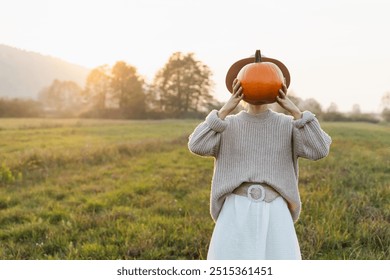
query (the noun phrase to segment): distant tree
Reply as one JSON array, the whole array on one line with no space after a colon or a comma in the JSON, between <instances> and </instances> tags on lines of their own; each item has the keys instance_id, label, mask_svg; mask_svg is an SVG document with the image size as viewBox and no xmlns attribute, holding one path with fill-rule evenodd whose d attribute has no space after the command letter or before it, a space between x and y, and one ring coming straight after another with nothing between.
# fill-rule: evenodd
<instances>
[{"instance_id":1,"label":"distant tree","mask_svg":"<svg viewBox=\"0 0 390 280\"><path fill-rule=\"evenodd\" d=\"M347 121L356 122L364 122L375 123L379 122L379 119L377 115L376 114L366 113L362 113L359 104L355 104L352 106L352 110L350 114L348 114Z\"/></svg>"},{"instance_id":2,"label":"distant tree","mask_svg":"<svg viewBox=\"0 0 390 280\"><path fill-rule=\"evenodd\" d=\"M384 110L383 108L382 115L383 119L388 122L390 122L390 108L385 108Z\"/></svg>"},{"instance_id":3,"label":"distant tree","mask_svg":"<svg viewBox=\"0 0 390 280\"><path fill-rule=\"evenodd\" d=\"M128 65L122 61L118 61L113 67L111 73L111 87L113 94L117 101L119 107L126 117L135 118L143 117L145 112L145 104L144 83L143 79L138 75L135 67Z\"/></svg>"},{"instance_id":4,"label":"distant tree","mask_svg":"<svg viewBox=\"0 0 390 280\"><path fill-rule=\"evenodd\" d=\"M19 98L12 99L8 99L0 98L0 117L40 117L43 115L42 106L38 101L27 99L17 99Z\"/></svg>"},{"instance_id":5,"label":"distant tree","mask_svg":"<svg viewBox=\"0 0 390 280\"><path fill-rule=\"evenodd\" d=\"M358 104L354 104L352 107L352 114L355 115L360 115L361 113L360 105Z\"/></svg>"},{"instance_id":6,"label":"distant tree","mask_svg":"<svg viewBox=\"0 0 390 280\"><path fill-rule=\"evenodd\" d=\"M382 110L387 108L390 109L390 91L389 91L385 93L384 94L381 99L381 103L380 105L382 109Z\"/></svg>"},{"instance_id":7,"label":"distant tree","mask_svg":"<svg viewBox=\"0 0 390 280\"><path fill-rule=\"evenodd\" d=\"M328 108L326 112L329 113L337 113L338 111L338 107L336 103L332 102Z\"/></svg>"},{"instance_id":8,"label":"distant tree","mask_svg":"<svg viewBox=\"0 0 390 280\"><path fill-rule=\"evenodd\" d=\"M91 71L88 76L86 82L84 93L84 97L86 98L86 102L90 104L90 108L91 107L95 109L102 110L106 108L106 103L110 93L111 93L111 83L109 69L107 65L103 65L96 68Z\"/></svg>"},{"instance_id":9,"label":"distant tree","mask_svg":"<svg viewBox=\"0 0 390 280\"><path fill-rule=\"evenodd\" d=\"M157 91L154 84L145 84L144 88L145 90L145 109L148 116L148 117L157 118L161 118L163 117L163 113L161 109L160 102L159 98L158 97Z\"/></svg>"},{"instance_id":10,"label":"distant tree","mask_svg":"<svg viewBox=\"0 0 390 280\"><path fill-rule=\"evenodd\" d=\"M388 92L386 92L382 97L381 102L382 114L381 114L383 119L386 121L390 122L390 91Z\"/></svg>"},{"instance_id":11,"label":"distant tree","mask_svg":"<svg viewBox=\"0 0 390 280\"><path fill-rule=\"evenodd\" d=\"M211 93L214 85L211 79L212 74L208 66L197 60L193 53L185 54L177 52L172 54L165 66L156 74L153 84L155 91L155 97L158 102L160 111L171 114L174 116L184 116L193 113L205 112L215 101Z\"/></svg>"},{"instance_id":12,"label":"distant tree","mask_svg":"<svg viewBox=\"0 0 390 280\"><path fill-rule=\"evenodd\" d=\"M338 107L336 103L332 102L326 111L326 112L323 113L322 118L325 121L347 121L348 119L345 115L340 112L339 113Z\"/></svg>"},{"instance_id":13,"label":"distant tree","mask_svg":"<svg viewBox=\"0 0 390 280\"><path fill-rule=\"evenodd\" d=\"M38 99L42 102L46 110L53 110L57 112L75 112L79 110L83 105L82 89L78 84L72 81L64 81L54 80L51 85L41 90L38 95Z\"/></svg>"},{"instance_id":14,"label":"distant tree","mask_svg":"<svg viewBox=\"0 0 390 280\"><path fill-rule=\"evenodd\" d=\"M322 107L320 103L316 100L313 98L308 98L310 99L305 99L302 104L302 109L310 111L316 115L317 117L322 115Z\"/></svg>"}]
</instances>

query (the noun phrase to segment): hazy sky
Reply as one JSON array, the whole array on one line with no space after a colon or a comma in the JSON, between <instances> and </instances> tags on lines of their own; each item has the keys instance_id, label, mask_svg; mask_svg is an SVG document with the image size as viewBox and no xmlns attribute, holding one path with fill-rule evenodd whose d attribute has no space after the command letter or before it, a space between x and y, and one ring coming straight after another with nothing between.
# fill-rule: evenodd
<instances>
[{"instance_id":1,"label":"hazy sky","mask_svg":"<svg viewBox=\"0 0 390 280\"><path fill-rule=\"evenodd\" d=\"M210 67L214 74L213 79L216 83L215 96L221 101L227 100L230 94L225 87L225 74L230 65L237 60L252 55L258 48L266 55L283 61L291 72L291 90L301 98L314 98L322 104L324 109L328 108L331 102L335 102L341 111L349 111L354 104L359 104L362 110L369 112L378 111L381 98L385 92L390 91L390 0L328 0L324 1L260 0L58 0L0 0L0 43L61 58L65 60L92 68L104 64L112 64L121 59L137 67L139 73L151 81L156 73L167 61L174 51L194 52L197 58Z\"/></svg>"}]
</instances>

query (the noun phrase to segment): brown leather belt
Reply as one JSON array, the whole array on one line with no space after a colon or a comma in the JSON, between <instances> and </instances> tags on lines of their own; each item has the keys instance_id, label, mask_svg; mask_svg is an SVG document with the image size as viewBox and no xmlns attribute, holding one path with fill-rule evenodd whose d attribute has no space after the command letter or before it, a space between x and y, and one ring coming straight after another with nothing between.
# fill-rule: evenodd
<instances>
[{"instance_id":1,"label":"brown leather belt","mask_svg":"<svg viewBox=\"0 0 390 280\"><path fill-rule=\"evenodd\" d=\"M280 194L267 184L261 183L244 182L238 187L233 191L233 193L238 195L247 197L253 201L258 202L260 201L271 202L275 199L280 196Z\"/></svg>"}]
</instances>

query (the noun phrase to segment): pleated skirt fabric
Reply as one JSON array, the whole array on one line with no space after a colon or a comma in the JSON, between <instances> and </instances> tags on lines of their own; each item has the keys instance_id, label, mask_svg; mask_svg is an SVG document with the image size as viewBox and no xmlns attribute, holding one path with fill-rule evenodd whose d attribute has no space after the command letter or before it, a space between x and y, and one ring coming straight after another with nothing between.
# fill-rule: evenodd
<instances>
[{"instance_id":1,"label":"pleated skirt fabric","mask_svg":"<svg viewBox=\"0 0 390 280\"><path fill-rule=\"evenodd\" d=\"M246 197L234 194L230 194L226 199L218 218L211 239L207 259L212 260L301 260L300 249L293 221L285 200L281 196L269 203L262 201L257 203Z\"/></svg>"}]
</instances>

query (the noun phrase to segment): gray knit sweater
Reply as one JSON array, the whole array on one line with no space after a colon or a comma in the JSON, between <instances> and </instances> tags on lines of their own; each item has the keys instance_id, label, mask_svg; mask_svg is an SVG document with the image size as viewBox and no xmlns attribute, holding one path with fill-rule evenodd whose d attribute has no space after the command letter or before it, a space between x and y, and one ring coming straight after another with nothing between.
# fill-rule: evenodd
<instances>
[{"instance_id":1,"label":"gray knit sweater","mask_svg":"<svg viewBox=\"0 0 390 280\"><path fill-rule=\"evenodd\" d=\"M292 117L269 110L256 115L252 115L242 110L238 115L231 115L222 120L218 117L218 113L215 109L206 117L205 121L198 125L189 138L188 146L191 152L201 156L210 156L215 158L213 179L211 188L210 207L211 217L216 221L224 202L225 197L229 194L243 182L251 182L264 183L273 187L287 201L294 223L298 220L301 208L301 204L298 186L298 157L317 160L328 155L331 139L321 128L319 123L314 114L308 111L303 112L302 118L294 121Z\"/></svg>"}]
</instances>

